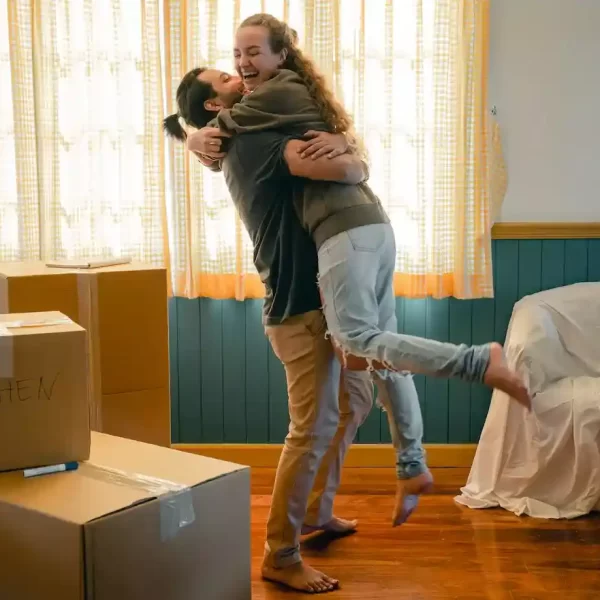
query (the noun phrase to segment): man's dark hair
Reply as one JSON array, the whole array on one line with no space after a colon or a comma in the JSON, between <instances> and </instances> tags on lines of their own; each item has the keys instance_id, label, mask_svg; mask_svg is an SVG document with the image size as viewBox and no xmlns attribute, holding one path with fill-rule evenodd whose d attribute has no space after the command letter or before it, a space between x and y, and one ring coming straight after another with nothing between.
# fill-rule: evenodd
<instances>
[{"instance_id":1,"label":"man's dark hair","mask_svg":"<svg viewBox=\"0 0 600 600\"><path fill-rule=\"evenodd\" d=\"M218 96L211 84L198 79L198 75L205 71L205 68L195 68L184 75L176 91L176 101L178 108L178 112L170 115L163 120L163 129L168 136L183 142L188 138L179 120L180 116L185 123L199 129L205 126L215 116L215 112L205 109L205 102Z\"/></svg>"}]
</instances>

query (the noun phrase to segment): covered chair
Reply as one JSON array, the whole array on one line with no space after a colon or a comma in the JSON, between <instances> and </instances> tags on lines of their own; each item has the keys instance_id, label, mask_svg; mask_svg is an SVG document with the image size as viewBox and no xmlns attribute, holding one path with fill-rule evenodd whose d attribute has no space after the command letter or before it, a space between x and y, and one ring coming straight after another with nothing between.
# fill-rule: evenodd
<instances>
[{"instance_id":1,"label":"covered chair","mask_svg":"<svg viewBox=\"0 0 600 600\"><path fill-rule=\"evenodd\" d=\"M505 346L508 363L527 378L533 398L533 410L531 414L501 392L495 391L467 483L455 501L472 508L502 507L519 515L524 514L540 518L574 518L600 509L600 283L584 283L546 291L524 298L515 305L508 331Z\"/></svg>"}]
</instances>

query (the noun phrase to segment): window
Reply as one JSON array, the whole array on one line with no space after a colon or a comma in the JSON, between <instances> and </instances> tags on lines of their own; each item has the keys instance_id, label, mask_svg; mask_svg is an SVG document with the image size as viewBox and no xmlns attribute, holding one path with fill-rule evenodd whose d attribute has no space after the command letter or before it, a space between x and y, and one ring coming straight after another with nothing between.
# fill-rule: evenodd
<instances>
[{"instance_id":1,"label":"window","mask_svg":"<svg viewBox=\"0 0 600 600\"><path fill-rule=\"evenodd\" d=\"M155 60L143 48L152 42L152 33L142 22L142 9L149 13L151 2L44 0L32 3L28 0L10 1L10 18L6 20L7 0L0 0L0 154L2 166L0 205L0 260L32 258L69 258L123 255L163 261L163 231L157 224L160 210L157 195L164 185L160 171L149 175L151 153L160 154L155 145L162 114L160 80L155 93L146 82L151 73L161 74L159 55ZM33 17L39 25L33 41L31 23ZM157 42L158 22L157 18L154 38Z\"/></svg>"}]
</instances>

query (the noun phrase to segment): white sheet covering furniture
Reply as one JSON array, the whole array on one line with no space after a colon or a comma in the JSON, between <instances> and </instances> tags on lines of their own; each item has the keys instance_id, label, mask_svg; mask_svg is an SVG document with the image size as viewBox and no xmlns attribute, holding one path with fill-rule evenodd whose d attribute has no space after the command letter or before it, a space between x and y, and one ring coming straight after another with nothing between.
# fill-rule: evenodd
<instances>
[{"instance_id":1,"label":"white sheet covering furniture","mask_svg":"<svg viewBox=\"0 0 600 600\"><path fill-rule=\"evenodd\" d=\"M524 298L515 305L508 331L505 346L508 363L527 376L533 396L533 410L530 414L502 393L495 390L467 484L455 500L459 503L474 508L502 507L517 514L541 518L574 518L600 509L600 283L583 283L546 291Z\"/></svg>"}]
</instances>

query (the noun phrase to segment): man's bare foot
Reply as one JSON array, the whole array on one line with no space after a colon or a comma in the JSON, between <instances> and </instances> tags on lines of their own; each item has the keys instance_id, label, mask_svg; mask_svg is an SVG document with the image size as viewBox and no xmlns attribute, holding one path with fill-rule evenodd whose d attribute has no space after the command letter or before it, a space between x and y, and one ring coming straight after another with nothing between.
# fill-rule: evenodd
<instances>
[{"instance_id":1,"label":"man's bare foot","mask_svg":"<svg viewBox=\"0 0 600 600\"><path fill-rule=\"evenodd\" d=\"M267 580L281 584L295 590L311 594L331 592L339 588L339 581L329 577L323 573L307 565L303 562L299 562L284 568L275 568L263 562L262 571L262 577Z\"/></svg>"},{"instance_id":2,"label":"man's bare foot","mask_svg":"<svg viewBox=\"0 0 600 600\"><path fill-rule=\"evenodd\" d=\"M342 535L355 531L358 524L358 520L348 520L334 516L331 520L323 525L320 526L302 525L301 535L308 535L317 532L324 532Z\"/></svg>"},{"instance_id":3,"label":"man's bare foot","mask_svg":"<svg viewBox=\"0 0 600 600\"><path fill-rule=\"evenodd\" d=\"M417 506L420 495L429 491L433 488L433 478L430 472L426 472L410 479L404 479L398 480L397 485L395 505L392 520L392 526L395 527L404 523L409 517Z\"/></svg>"},{"instance_id":4,"label":"man's bare foot","mask_svg":"<svg viewBox=\"0 0 600 600\"><path fill-rule=\"evenodd\" d=\"M490 387L501 390L507 394L530 411L531 409L531 396L524 381L518 374L507 367L505 360L502 346L497 343L492 343L490 347L490 362L488 367L484 376L484 383Z\"/></svg>"}]
</instances>

